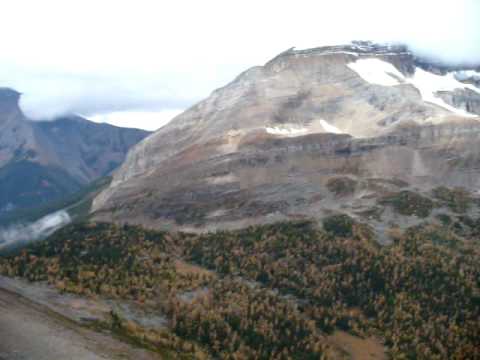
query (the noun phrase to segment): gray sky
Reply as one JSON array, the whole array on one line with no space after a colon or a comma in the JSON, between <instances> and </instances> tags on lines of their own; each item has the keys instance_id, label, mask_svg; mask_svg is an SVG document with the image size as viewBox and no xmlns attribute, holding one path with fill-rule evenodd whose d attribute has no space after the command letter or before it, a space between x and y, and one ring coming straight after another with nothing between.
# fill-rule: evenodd
<instances>
[{"instance_id":1,"label":"gray sky","mask_svg":"<svg viewBox=\"0 0 480 360\"><path fill-rule=\"evenodd\" d=\"M31 118L50 118L67 113L79 113L98 121L107 121L116 124L154 129L184 109L206 96L214 89L225 84L246 68L264 63L280 52L294 46L301 48L349 42L354 39L406 42L417 52L451 62L480 62L480 0L410 0L394 1L382 0L286 1L276 0L209 1L179 0L172 1L122 0L16 0L4 3L0 15L0 86L11 86L24 93L21 106Z\"/></svg>"}]
</instances>

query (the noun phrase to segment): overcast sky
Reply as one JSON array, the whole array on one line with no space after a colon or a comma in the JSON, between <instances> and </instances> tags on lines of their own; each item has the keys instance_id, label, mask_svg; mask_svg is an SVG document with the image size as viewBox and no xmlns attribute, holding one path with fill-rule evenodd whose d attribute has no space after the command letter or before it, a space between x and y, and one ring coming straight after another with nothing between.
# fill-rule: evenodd
<instances>
[{"instance_id":1,"label":"overcast sky","mask_svg":"<svg viewBox=\"0 0 480 360\"><path fill-rule=\"evenodd\" d=\"M246 68L263 64L280 52L294 46L301 48L348 42L354 39L370 39L378 41L400 41L408 43L417 52L452 62L480 62L480 0L430 0L396 0L272 1L262 0L222 1L176 0L172 1L122 0L16 0L3 3L0 15L0 86L10 86L24 93L21 105L26 114L34 119L50 118L67 113L78 113L93 119L128 126L155 129L186 108L205 97L214 89L225 84Z\"/></svg>"}]
</instances>

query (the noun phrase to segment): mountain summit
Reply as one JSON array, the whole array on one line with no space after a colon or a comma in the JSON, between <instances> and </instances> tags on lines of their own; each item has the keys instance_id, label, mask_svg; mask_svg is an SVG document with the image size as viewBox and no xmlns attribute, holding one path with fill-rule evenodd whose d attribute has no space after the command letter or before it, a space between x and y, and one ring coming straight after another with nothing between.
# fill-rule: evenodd
<instances>
[{"instance_id":1,"label":"mountain summit","mask_svg":"<svg viewBox=\"0 0 480 360\"><path fill-rule=\"evenodd\" d=\"M226 86L216 90L206 99L195 105L137 145L129 153L125 162L115 174L111 185L95 199L93 209L98 219L141 224L153 227L200 231L242 227L246 225L306 217L318 218L335 211L349 212L353 216L363 211L371 211L382 192L388 192L446 185L475 188L478 184L480 117L480 67L450 67L418 58L403 46L379 45L367 42L356 42L349 45L285 51L264 65L247 70Z\"/></svg>"},{"instance_id":2,"label":"mountain summit","mask_svg":"<svg viewBox=\"0 0 480 360\"><path fill-rule=\"evenodd\" d=\"M19 108L20 93L12 89L0 88L0 217L13 209L34 207L62 197L79 189L84 185L100 177L107 175L122 162L128 149L150 133L135 129L124 129L105 124L94 123L78 116L71 116L51 121L30 121Z\"/></svg>"}]
</instances>

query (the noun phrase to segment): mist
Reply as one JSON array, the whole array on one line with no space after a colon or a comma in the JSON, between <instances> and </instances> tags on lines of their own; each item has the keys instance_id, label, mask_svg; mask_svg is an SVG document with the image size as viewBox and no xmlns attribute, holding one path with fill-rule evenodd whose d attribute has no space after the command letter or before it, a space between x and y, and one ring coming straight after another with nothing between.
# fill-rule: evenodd
<instances>
[{"instance_id":1,"label":"mist","mask_svg":"<svg viewBox=\"0 0 480 360\"><path fill-rule=\"evenodd\" d=\"M124 125L157 128L176 114L209 95L212 90L224 85L249 67L263 64L279 53L291 47L304 48L366 40L406 43L416 55L449 64L480 64L480 2L475 0L402 1L354 0L280 2L247 0L236 3L212 0L203 1L181 0L166 3L143 0L119 2L87 0L75 3L56 0L37 2L20 0L8 3L0 15L0 32L2 39L0 50L0 86L10 86L23 93L21 106L27 116L37 120L51 119L66 114L75 113L100 121L114 122L120 119ZM149 114L139 123L137 114ZM124 118L130 113L135 115L130 122Z\"/></svg>"},{"instance_id":2,"label":"mist","mask_svg":"<svg viewBox=\"0 0 480 360\"><path fill-rule=\"evenodd\" d=\"M30 223L13 225L4 228L0 228L0 250L9 247L18 243L23 245L35 241L43 239L47 237L57 230L71 222L71 218L65 210L61 210L45 216L36 221Z\"/></svg>"}]
</instances>

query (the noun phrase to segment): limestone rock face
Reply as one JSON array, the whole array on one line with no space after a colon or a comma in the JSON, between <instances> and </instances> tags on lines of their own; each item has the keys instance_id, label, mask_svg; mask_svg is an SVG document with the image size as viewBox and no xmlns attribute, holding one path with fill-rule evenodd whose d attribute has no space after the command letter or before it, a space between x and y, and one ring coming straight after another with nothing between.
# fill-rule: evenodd
<instances>
[{"instance_id":1,"label":"limestone rock face","mask_svg":"<svg viewBox=\"0 0 480 360\"><path fill-rule=\"evenodd\" d=\"M15 155L15 151L19 151L20 148L26 149L35 147L35 140L33 127L28 126L26 120L18 106L18 101L20 97L19 93L11 89L4 88L0 88L0 167L9 162Z\"/></svg>"},{"instance_id":2,"label":"limestone rock face","mask_svg":"<svg viewBox=\"0 0 480 360\"><path fill-rule=\"evenodd\" d=\"M453 107L462 109L470 113L480 115L480 93L469 89L456 89L452 92L439 92L438 95L441 98L447 103Z\"/></svg>"},{"instance_id":3,"label":"limestone rock face","mask_svg":"<svg viewBox=\"0 0 480 360\"><path fill-rule=\"evenodd\" d=\"M412 186L432 186L445 183L470 187L477 187L478 138L480 131L477 103L480 90L475 83L455 76L460 69L449 71L418 59L403 46L384 46L360 42L353 45L286 51L262 66L249 69L223 88L215 90L211 96L192 107L134 147L121 167L115 174L111 185L95 199L93 210L97 219L142 224L151 227L200 231L242 227L247 225L301 217L319 217L342 206L366 206L361 200L371 192L366 184L376 179L402 181ZM337 176L347 176L362 185L349 197L339 200L328 189L328 181Z\"/></svg>"}]
</instances>

